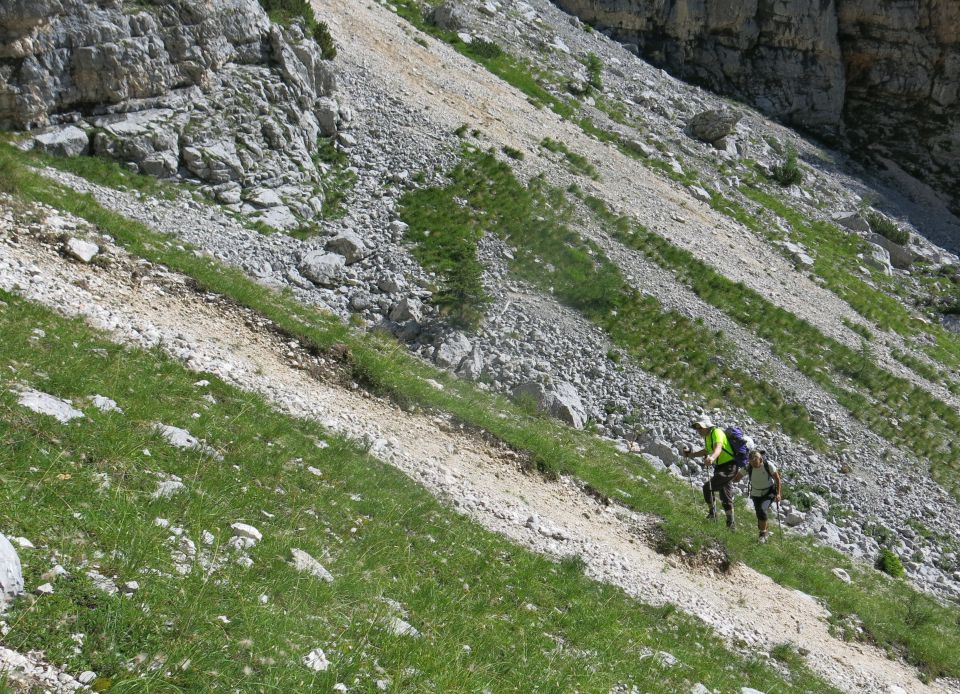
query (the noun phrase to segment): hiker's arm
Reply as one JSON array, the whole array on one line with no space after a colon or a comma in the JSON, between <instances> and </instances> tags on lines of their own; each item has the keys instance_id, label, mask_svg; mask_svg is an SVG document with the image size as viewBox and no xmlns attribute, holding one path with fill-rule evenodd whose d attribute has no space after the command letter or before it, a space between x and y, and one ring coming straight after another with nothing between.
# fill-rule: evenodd
<instances>
[{"instance_id":1,"label":"hiker's arm","mask_svg":"<svg viewBox=\"0 0 960 694\"><path fill-rule=\"evenodd\" d=\"M706 465L713 465L720 455L723 449L722 442L718 440L711 454L706 457L705 462Z\"/></svg>"},{"instance_id":2,"label":"hiker's arm","mask_svg":"<svg viewBox=\"0 0 960 694\"><path fill-rule=\"evenodd\" d=\"M782 486L780 473L778 471L773 473L773 476L776 483L776 501L780 501L781 499Z\"/></svg>"},{"instance_id":3,"label":"hiker's arm","mask_svg":"<svg viewBox=\"0 0 960 694\"><path fill-rule=\"evenodd\" d=\"M685 458L693 458L707 455L707 452L705 448L700 449L695 451L689 450L684 450L682 454Z\"/></svg>"}]
</instances>

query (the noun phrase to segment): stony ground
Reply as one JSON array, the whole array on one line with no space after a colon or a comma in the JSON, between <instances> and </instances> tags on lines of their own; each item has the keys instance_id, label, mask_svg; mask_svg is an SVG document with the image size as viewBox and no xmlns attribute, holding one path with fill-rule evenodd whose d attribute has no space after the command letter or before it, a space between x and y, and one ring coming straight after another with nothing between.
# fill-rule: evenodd
<instances>
[{"instance_id":1,"label":"stony ground","mask_svg":"<svg viewBox=\"0 0 960 694\"><path fill-rule=\"evenodd\" d=\"M373 454L394 465L480 523L533 550L558 558L574 554L583 558L587 575L619 586L639 599L655 604L669 602L713 625L725 637L761 647L787 639L804 652L810 667L834 685L856 692L899 691L917 692L960 691L954 682L921 683L912 669L870 646L846 643L831 636L826 611L811 597L780 586L742 565L723 575L706 564L694 568L656 553L648 544L649 519L614 505L604 506L567 479L552 482L522 472L516 456L454 426L443 418L408 413L359 390L316 378L323 365L298 345L274 334L263 320L209 294L196 293L187 279L157 266L147 266L101 238L102 255L98 263L88 265L66 258L62 252L62 235L83 232L84 224L53 214L34 224L4 223L0 248L0 286L71 315L81 315L122 342L143 346L159 345L191 368L215 374L236 385L261 393L280 409L297 416L315 419L329 428L366 442Z\"/></svg>"}]
</instances>

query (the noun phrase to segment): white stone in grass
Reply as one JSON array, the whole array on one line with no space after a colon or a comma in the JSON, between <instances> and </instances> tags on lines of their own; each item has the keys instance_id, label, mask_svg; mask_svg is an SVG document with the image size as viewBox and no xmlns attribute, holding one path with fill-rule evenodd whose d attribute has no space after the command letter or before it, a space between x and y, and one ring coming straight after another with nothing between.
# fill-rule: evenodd
<instances>
[{"instance_id":1,"label":"white stone in grass","mask_svg":"<svg viewBox=\"0 0 960 694\"><path fill-rule=\"evenodd\" d=\"M322 471L312 466L308 466L307 468L308 472L309 472L314 475L320 477L324 476L323 475Z\"/></svg>"},{"instance_id":2,"label":"white stone in grass","mask_svg":"<svg viewBox=\"0 0 960 694\"><path fill-rule=\"evenodd\" d=\"M154 519L153 524L154 526L166 529L170 527L170 521L163 518L158 517Z\"/></svg>"},{"instance_id":3,"label":"white stone in grass","mask_svg":"<svg viewBox=\"0 0 960 694\"><path fill-rule=\"evenodd\" d=\"M185 430L180 428L160 423L154 425L155 430L159 433L173 446L181 449L196 450L209 455L213 458L219 461L223 461L223 456L204 441L198 439Z\"/></svg>"},{"instance_id":4,"label":"white stone in grass","mask_svg":"<svg viewBox=\"0 0 960 694\"><path fill-rule=\"evenodd\" d=\"M80 683L85 685L90 683L95 680L97 676L95 672L91 671L84 671L76 678Z\"/></svg>"},{"instance_id":5,"label":"white stone in grass","mask_svg":"<svg viewBox=\"0 0 960 694\"><path fill-rule=\"evenodd\" d=\"M134 580L128 581L123 584L122 589L124 593L129 595L135 593L140 587L138 582Z\"/></svg>"},{"instance_id":6,"label":"white stone in grass","mask_svg":"<svg viewBox=\"0 0 960 694\"><path fill-rule=\"evenodd\" d=\"M348 688L346 684L341 682L342 683L336 683L333 687L333 691L342 694L348 692Z\"/></svg>"},{"instance_id":7,"label":"white stone in grass","mask_svg":"<svg viewBox=\"0 0 960 694\"><path fill-rule=\"evenodd\" d=\"M209 385L211 383L207 380L205 378L194 383L193 385L197 387L205 387Z\"/></svg>"},{"instance_id":8,"label":"white stone in grass","mask_svg":"<svg viewBox=\"0 0 960 694\"><path fill-rule=\"evenodd\" d=\"M182 482L175 480L167 480L158 483L156 490L152 493L152 498L157 499L169 499L186 488Z\"/></svg>"},{"instance_id":9,"label":"white stone in grass","mask_svg":"<svg viewBox=\"0 0 960 694\"><path fill-rule=\"evenodd\" d=\"M386 626L389 632L397 636L409 636L416 637L420 635L420 632L414 627L406 621L394 616L390 616L387 621Z\"/></svg>"},{"instance_id":10,"label":"white stone in grass","mask_svg":"<svg viewBox=\"0 0 960 694\"><path fill-rule=\"evenodd\" d=\"M84 417L83 413L64 400L42 392L31 389L27 389L19 392L18 404L27 408L34 412L52 416L62 423L66 423L74 419Z\"/></svg>"},{"instance_id":11,"label":"white stone in grass","mask_svg":"<svg viewBox=\"0 0 960 694\"><path fill-rule=\"evenodd\" d=\"M90 402L102 412L109 412L114 411L122 414L123 410L119 407L115 401L107 397L97 394L92 397Z\"/></svg>"},{"instance_id":12,"label":"white stone in grass","mask_svg":"<svg viewBox=\"0 0 960 694\"><path fill-rule=\"evenodd\" d=\"M748 687L741 687L741 694L765 694L765 692Z\"/></svg>"},{"instance_id":13,"label":"white stone in grass","mask_svg":"<svg viewBox=\"0 0 960 694\"><path fill-rule=\"evenodd\" d=\"M320 563L308 553L298 548L291 548L291 554L292 558L290 563L298 572L307 573L316 577L325 582L334 582L334 577Z\"/></svg>"},{"instance_id":14,"label":"white stone in grass","mask_svg":"<svg viewBox=\"0 0 960 694\"><path fill-rule=\"evenodd\" d=\"M663 651L658 651L655 656L663 665L667 667L671 667L677 663L678 659L673 655L667 652Z\"/></svg>"},{"instance_id":15,"label":"white stone in grass","mask_svg":"<svg viewBox=\"0 0 960 694\"><path fill-rule=\"evenodd\" d=\"M711 690L701 683L697 683L690 689L690 694L712 694Z\"/></svg>"},{"instance_id":16,"label":"white stone in grass","mask_svg":"<svg viewBox=\"0 0 960 694\"><path fill-rule=\"evenodd\" d=\"M387 691L389 687L389 683L387 680L379 679L375 683L376 687L378 691Z\"/></svg>"},{"instance_id":17,"label":"white stone in grass","mask_svg":"<svg viewBox=\"0 0 960 694\"><path fill-rule=\"evenodd\" d=\"M99 573L97 570L90 570L86 572L86 576L90 579L94 586L96 588L112 596L120 591L112 579Z\"/></svg>"},{"instance_id":18,"label":"white stone in grass","mask_svg":"<svg viewBox=\"0 0 960 694\"><path fill-rule=\"evenodd\" d=\"M14 537L10 539L22 548L27 549L34 549L35 547L31 541L24 537Z\"/></svg>"},{"instance_id":19,"label":"white stone in grass","mask_svg":"<svg viewBox=\"0 0 960 694\"><path fill-rule=\"evenodd\" d=\"M253 566L254 562L250 557L246 556L242 556L236 560L236 564L244 568L249 568Z\"/></svg>"},{"instance_id":20,"label":"white stone in grass","mask_svg":"<svg viewBox=\"0 0 960 694\"><path fill-rule=\"evenodd\" d=\"M302 661L306 667L312 670L320 672L325 671L329 668L330 663L322 649L316 648L302 658Z\"/></svg>"},{"instance_id":21,"label":"white stone in grass","mask_svg":"<svg viewBox=\"0 0 960 694\"><path fill-rule=\"evenodd\" d=\"M262 540L262 534L256 527L243 523L237 522L230 525L235 537L250 539L255 543Z\"/></svg>"},{"instance_id":22,"label":"white stone in grass","mask_svg":"<svg viewBox=\"0 0 960 694\"><path fill-rule=\"evenodd\" d=\"M201 534L201 542L206 546L211 546L215 543L215 538L213 534L207 530L203 530Z\"/></svg>"},{"instance_id":23,"label":"white stone in grass","mask_svg":"<svg viewBox=\"0 0 960 694\"><path fill-rule=\"evenodd\" d=\"M90 263L96 255L101 251L97 244L86 240L75 238L69 238L64 245L64 252L69 256L84 263Z\"/></svg>"},{"instance_id":24,"label":"white stone in grass","mask_svg":"<svg viewBox=\"0 0 960 694\"><path fill-rule=\"evenodd\" d=\"M24 587L21 563L18 554L13 546L1 532L0 534L0 611L2 611L8 600L23 592Z\"/></svg>"},{"instance_id":25,"label":"white stone in grass","mask_svg":"<svg viewBox=\"0 0 960 694\"><path fill-rule=\"evenodd\" d=\"M848 572L841 568L837 567L837 568L832 569L832 572L838 579L847 584L851 584L852 580Z\"/></svg>"},{"instance_id":26,"label":"white stone in grass","mask_svg":"<svg viewBox=\"0 0 960 694\"><path fill-rule=\"evenodd\" d=\"M53 594L54 590L53 586L49 583L45 583L34 589L34 594L39 595L49 595Z\"/></svg>"}]
</instances>

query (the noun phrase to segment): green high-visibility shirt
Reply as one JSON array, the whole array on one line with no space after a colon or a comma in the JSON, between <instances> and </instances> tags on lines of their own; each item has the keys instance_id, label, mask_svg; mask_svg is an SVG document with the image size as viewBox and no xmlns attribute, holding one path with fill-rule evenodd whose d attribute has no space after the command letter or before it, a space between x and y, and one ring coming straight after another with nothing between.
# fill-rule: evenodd
<instances>
[{"instance_id":1,"label":"green high-visibility shirt","mask_svg":"<svg viewBox=\"0 0 960 694\"><path fill-rule=\"evenodd\" d=\"M732 449L725 433L720 427L714 427L709 431L705 437L705 450L711 455L718 441L721 443L722 449L720 455L715 462L715 465L721 465L733 461L734 457L732 453Z\"/></svg>"}]
</instances>

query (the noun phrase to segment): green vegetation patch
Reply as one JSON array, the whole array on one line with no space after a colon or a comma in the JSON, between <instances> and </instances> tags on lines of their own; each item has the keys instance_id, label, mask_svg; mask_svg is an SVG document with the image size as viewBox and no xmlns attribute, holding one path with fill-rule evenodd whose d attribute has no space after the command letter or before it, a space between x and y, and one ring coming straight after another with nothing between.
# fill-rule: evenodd
<instances>
[{"instance_id":1,"label":"green vegetation patch","mask_svg":"<svg viewBox=\"0 0 960 694\"><path fill-rule=\"evenodd\" d=\"M599 180L599 175L594 165L585 157L570 151L568 147L563 143L548 137L542 140L540 144L543 148L549 151L562 154L566 162L569 169L574 173L586 176L595 180Z\"/></svg>"},{"instance_id":2,"label":"green vegetation patch","mask_svg":"<svg viewBox=\"0 0 960 694\"><path fill-rule=\"evenodd\" d=\"M320 139L317 151L314 156L314 163L318 170L325 171L322 177L323 205L320 218L329 220L342 218L347 212L345 202L356 182L356 173L350 168L348 156L341 150L337 148L333 139Z\"/></svg>"}]
</instances>

